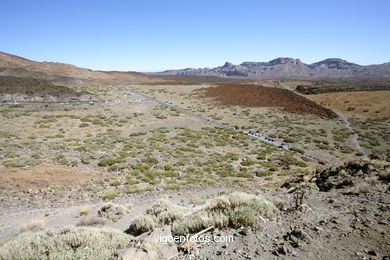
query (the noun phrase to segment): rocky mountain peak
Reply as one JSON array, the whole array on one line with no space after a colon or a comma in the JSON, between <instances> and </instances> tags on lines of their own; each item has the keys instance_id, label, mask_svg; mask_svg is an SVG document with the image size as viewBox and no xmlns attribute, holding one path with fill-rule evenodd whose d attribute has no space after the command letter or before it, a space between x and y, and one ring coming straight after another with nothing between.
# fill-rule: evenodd
<instances>
[{"instance_id":1,"label":"rocky mountain peak","mask_svg":"<svg viewBox=\"0 0 390 260\"><path fill-rule=\"evenodd\" d=\"M280 57L270 61L269 64L272 65L289 64L299 64L302 62L299 59L289 58Z\"/></svg>"},{"instance_id":2,"label":"rocky mountain peak","mask_svg":"<svg viewBox=\"0 0 390 260\"><path fill-rule=\"evenodd\" d=\"M230 67L234 67L235 65L229 62L225 62L225 64L221 67L225 68Z\"/></svg>"}]
</instances>

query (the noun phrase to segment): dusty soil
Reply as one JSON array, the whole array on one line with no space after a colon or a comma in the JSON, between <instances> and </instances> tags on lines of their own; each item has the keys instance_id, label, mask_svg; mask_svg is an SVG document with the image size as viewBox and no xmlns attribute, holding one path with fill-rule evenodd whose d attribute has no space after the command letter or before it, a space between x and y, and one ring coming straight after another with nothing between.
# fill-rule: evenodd
<instances>
[{"instance_id":1,"label":"dusty soil","mask_svg":"<svg viewBox=\"0 0 390 260\"><path fill-rule=\"evenodd\" d=\"M253 228L231 228L213 229L204 236L224 238L232 236L234 241L202 243L179 256L173 259L348 259L388 259L390 252L390 231L389 224L390 218L389 211L390 195L388 191L380 191L373 189L364 193L354 194L348 193L348 186L341 189L332 189L327 192L308 190L305 194L302 207L293 211L295 193L290 193L288 189L268 190L258 184L254 183L235 187L217 186L203 186L196 189L187 189L180 192L174 191L161 191L133 195L114 202L118 204L133 204L130 212L122 217L118 222L107 221L105 225L126 230L133 219L142 214L159 198L164 197L177 204L191 207L195 198L202 202L223 192L231 192L235 190L243 190L279 200L283 203L276 219L261 219ZM72 206L31 208L2 208L0 212L0 240L4 240L17 234L24 225L34 220L40 220L45 227L57 228L69 225L77 225L84 217L80 216L81 210L92 209L87 217L96 217L98 210L103 203L82 203Z\"/></svg>"},{"instance_id":2,"label":"dusty soil","mask_svg":"<svg viewBox=\"0 0 390 260\"><path fill-rule=\"evenodd\" d=\"M0 166L0 186L8 190L25 191L31 189L37 190L49 187L62 186L72 186L89 182L92 178L96 179L98 177L93 174L80 171L74 168L66 166L49 164L44 164L30 167L14 168Z\"/></svg>"},{"instance_id":3,"label":"dusty soil","mask_svg":"<svg viewBox=\"0 0 390 260\"><path fill-rule=\"evenodd\" d=\"M347 92L329 93L313 95L306 95L305 97L309 99L336 111L351 115L356 115L365 117L376 118L390 118L390 109L389 105L390 97L390 91L357 91L355 92Z\"/></svg>"},{"instance_id":4,"label":"dusty soil","mask_svg":"<svg viewBox=\"0 0 390 260\"><path fill-rule=\"evenodd\" d=\"M204 97L214 98L222 104L225 105L234 105L254 107L282 107L287 112L303 114L312 114L327 118L337 118L337 115L333 111L315 103L291 91L285 89L264 87L263 86L247 85L242 85L222 84L215 87L204 88Z\"/></svg>"}]
</instances>

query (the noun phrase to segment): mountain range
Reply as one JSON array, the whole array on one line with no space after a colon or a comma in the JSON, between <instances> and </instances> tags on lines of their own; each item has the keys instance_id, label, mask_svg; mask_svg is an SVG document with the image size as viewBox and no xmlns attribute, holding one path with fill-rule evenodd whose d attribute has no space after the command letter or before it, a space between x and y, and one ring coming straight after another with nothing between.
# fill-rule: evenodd
<instances>
[{"instance_id":1,"label":"mountain range","mask_svg":"<svg viewBox=\"0 0 390 260\"><path fill-rule=\"evenodd\" d=\"M228 79L281 79L340 78L390 78L390 62L376 65L369 65L365 66L353 63L337 58L332 58L310 64L304 63L298 59L288 58L279 58L266 62L244 62L238 65L227 62L222 66L211 68L191 68L176 70L167 70L162 72L145 74L146 73L113 71L100 71L77 67L73 65L55 62L38 62L30 60L0 51L0 76L10 76L42 78L47 80L74 81L105 83L115 84L137 82L142 82L165 81L164 75L179 76L183 75L188 76L207 76L218 77Z\"/></svg>"},{"instance_id":2,"label":"mountain range","mask_svg":"<svg viewBox=\"0 0 390 260\"><path fill-rule=\"evenodd\" d=\"M234 77L258 79L272 79L295 78L355 78L360 77L377 78L390 77L390 62L382 64L365 66L349 62L345 60L337 58L331 58L310 64L304 63L298 59L288 58L279 58L266 62L244 62L238 65L227 62L222 66L211 68L191 68L176 70L167 70L156 74L161 75L192 75L207 76Z\"/></svg>"}]
</instances>

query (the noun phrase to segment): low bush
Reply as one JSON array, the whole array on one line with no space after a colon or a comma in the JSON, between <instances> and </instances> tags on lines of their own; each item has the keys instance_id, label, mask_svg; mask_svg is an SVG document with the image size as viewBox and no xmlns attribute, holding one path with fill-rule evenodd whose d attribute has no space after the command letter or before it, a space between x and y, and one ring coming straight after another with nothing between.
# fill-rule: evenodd
<instances>
[{"instance_id":1,"label":"low bush","mask_svg":"<svg viewBox=\"0 0 390 260\"><path fill-rule=\"evenodd\" d=\"M151 231L152 230L158 226L158 223L156 217L151 215L143 215L133 220L129 228L126 232L127 233L134 235L139 235L145 232Z\"/></svg>"},{"instance_id":2,"label":"low bush","mask_svg":"<svg viewBox=\"0 0 390 260\"><path fill-rule=\"evenodd\" d=\"M4 243L0 248L0 259L34 259L38 260L49 259L110 259L117 250L126 247L133 237L126 234L119 230L108 228L78 227L68 227L56 230L49 230L32 233L24 233Z\"/></svg>"},{"instance_id":3,"label":"low bush","mask_svg":"<svg viewBox=\"0 0 390 260\"><path fill-rule=\"evenodd\" d=\"M103 167L110 166L114 165L114 164L122 162L124 160L121 158L116 158L105 157L101 158L98 164L98 165Z\"/></svg>"},{"instance_id":4,"label":"low bush","mask_svg":"<svg viewBox=\"0 0 390 260\"><path fill-rule=\"evenodd\" d=\"M257 216L262 215L268 217L273 217L278 210L273 203L266 199L258 196L239 192L235 192L228 195L224 195L208 201L204 204L190 209L178 206L166 200L159 200L143 215L133 221L128 230L131 234L136 235L152 230L158 226L166 224L171 224L173 234L178 235L184 235L197 232L211 226L220 227L229 226L238 227L256 224Z\"/></svg>"},{"instance_id":5,"label":"low bush","mask_svg":"<svg viewBox=\"0 0 390 260\"><path fill-rule=\"evenodd\" d=\"M116 205L112 203L106 203L99 209L97 213L99 217L101 217L109 219L115 222L119 220L121 217L129 212L131 208L131 205L127 204L128 205Z\"/></svg>"},{"instance_id":6,"label":"low bush","mask_svg":"<svg viewBox=\"0 0 390 260\"><path fill-rule=\"evenodd\" d=\"M219 227L228 226L238 227L252 225L255 223L256 216L261 215L268 217L272 217L277 211L277 209L273 203L261 197L255 195L237 192L236 192L226 195L210 200L204 205L195 208L179 220L174 222L172 226L172 232L177 235L183 235L196 232L211 226Z\"/></svg>"},{"instance_id":7,"label":"low bush","mask_svg":"<svg viewBox=\"0 0 390 260\"><path fill-rule=\"evenodd\" d=\"M105 200L112 200L114 199L119 195L118 192L114 191L108 191L110 192L105 192L107 193L103 194L102 199Z\"/></svg>"}]
</instances>

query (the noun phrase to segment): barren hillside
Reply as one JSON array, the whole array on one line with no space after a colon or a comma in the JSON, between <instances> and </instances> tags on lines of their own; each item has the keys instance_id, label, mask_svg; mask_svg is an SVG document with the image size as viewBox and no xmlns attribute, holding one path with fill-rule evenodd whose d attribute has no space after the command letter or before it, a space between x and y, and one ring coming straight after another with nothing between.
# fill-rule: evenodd
<instances>
[{"instance_id":1,"label":"barren hillside","mask_svg":"<svg viewBox=\"0 0 390 260\"><path fill-rule=\"evenodd\" d=\"M111 83L109 84L132 82L143 82L156 81L157 77L135 72L101 71L96 71L88 69L76 67L77 66L62 63L52 62L39 62L33 61L13 55L2 52L0 52L0 68L12 68L25 69L31 71L44 73L48 75L57 75L71 77L94 82Z\"/></svg>"}]
</instances>

